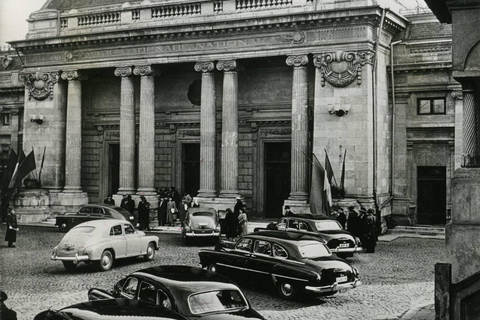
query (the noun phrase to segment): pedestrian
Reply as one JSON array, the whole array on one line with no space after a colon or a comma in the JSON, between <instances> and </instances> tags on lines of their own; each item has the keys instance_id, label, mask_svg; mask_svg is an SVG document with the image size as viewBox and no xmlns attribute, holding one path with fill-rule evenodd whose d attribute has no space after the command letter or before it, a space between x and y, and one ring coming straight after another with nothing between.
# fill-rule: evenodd
<instances>
[{"instance_id":1,"label":"pedestrian","mask_svg":"<svg viewBox=\"0 0 480 320\"><path fill-rule=\"evenodd\" d=\"M284 211L284 216L289 217L291 217L295 215L291 210L289 205L287 205L284 207L285 213Z\"/></svg>"},{"instance_id":2,"label":"pedestrian","mask_svg":"<svg viewBox=\"0 0 480 320\"><path fill-rule=\"evenodd\" d=\"M7 215L6 224L7 228L6 232L5 239L8 243L8 247L15 247L14 242L16 242L16 237L19 230L17 223L17 220L14 209L9 209Z\"/></svg>"},{"instance_id":3,"label":"pedestrian","mask_svg":"<svg viewBox=\"0 0 480 320\"><path fill-rule=\"evenodd\" d=\"M238 216L236 217L238 217L240 210L241 209L245 206L244 205L242 201L240 196L237 196L236 199L236 204L235 204L233 212Z\"/></svg>"},{"instance_id":4,"label":"pedestrian","mask_svg":"<svg viewBox=\"0 0 480 320\"><path fill-rule=\"evenodd\" d=\"M356 211L355 210L354 206L349 206L348 209L347 226L347 230L355 236L358 237L360 237L358 230L359 229L358 222L358 215Z\"/></svg>"},{"instance_id":5,"label":"pedestrian","mask_svg":"<svg viewBox=\"0 0 480 320\"><path fill-rule=\"evenodd\" d=\"M150 217L149 218L150 210L150 203L146 200L145 196L141 195L140 198L141 200L138 205L138 213L139 229L141 230L145 230L150 231L149 223Z\"/></svg>"},{"instance_id":6,"label":"pedestrian","mask_svg":"<svg viewBox=\"0 0 480 320\"><path fill-rule=\"evenodd\" d=\"M170 225L174 225L176 219L177 213L177 207L174 200L172 195L170 195L169 200L167 204L167 216L166 223Z\"/></svg>"},{"instance_id":7,"label":"pedestrian","mask_svg":"<svg viewBox=\"0 0 480 320\"><path fill-rule=\"evenodd\" d=\"M187 199L185 198L183 198L181 202L179 207L177 208L178 210L178 217L180 220L181 226L184 227L184 221L187 215L188 209Z\"/></svg>"},{"instance_id":8,"label":"pedestrian","mask_svg":"<svg viewBox=\"0 0 480 320\"><path fill-rule=\"evenodd\" d=\"M197 199L192 199L192 200L189 204L189 208L194 208L199 207L199 205L197 201Z\"/></svg>"},{"instance_id":9,"label":"pedestrian","mask_svg":"<svg viewBox=\"0 0 480 320\"><path fill-rule=\"evenodd\" d=\"M170 191L170 192L172 195L173 200L178 208L182 199L181 198L179 193L174 186L171 186Z\"/></svg>"},{"instance_id":10,"label":"pedestrian","mask_svg":"<svg viewBox=\"0 0 480 320\"><path fill-rule=\"evenodd\" d=\"M108 204L115 205L115 201L113 200L112 195L108 195L107 198L104 199L104 204Z\"/></svg>"},{"instance_id":11,"label":"pedestrian","mask_svg":"<svg viewBox=\"0 0 480 320\"><path fill-rule=\"evenodd\" d=\"M375 248L378 238L376 230L376 217L375 213L373 209L368 209L364 219L364 233L365 243L362 242L363 245L366 253L373 253L375 252Z\"/></svg>"},{"instance_id":12,"label":"pedestrian","mask_svg":"<svg viewBox=\"0 0 480 320\"><path fill-rule=\"evenodd\" d=\"M343 229L345 229L347 220L347 218L345 214L344 209L340 207L337 211L338 214L336 219L341 225Z\"/></svg>"},{"instance_id":13,"label":"pedestrian","mask_svg":"<svg viewBox=\"0 0 480 320\"><path fill-rule=\"evenodd\" d=\"M5 302L8 298L7 294L4 291L0 290L0 319L3 320L17 320L17 313L11 309L8 308L5 304Z\"/></svg>"},{"instance_id":14,"label":"pedestrian","mask_svg":"<svg viewBox=\"0 0 480 320\"><path fill-rule=\"evenodd\" d=\"M357 219L357 223L356 224L357 228L357 232L356 236L359 237L363 247L367 241L365 236L366 234L366 224L367 212L365 208L361 207L358 215L356 219Z\"/></svg>"},{"instance_id":15,"label":"pedestrian","mask_svg":"<svg viewBox=\"0 0 480 320\"><path fill-rule=\"evenodd\" d=\"M167 212L167 200L164 194L161 194L160 196L160 200L158 206L158 226L163 226L166 224Z\"/></svg>"},{"instance_id":16,"label":"pedestrian","mask_svg":"<svg viewBox=\"0 0 480 320\"><path fill-rule=\"evenodd\" d=\"M238 215L237 215L229 208L227 208L224 222L225 230L225 234L228 241L232 241L237 237L238 233Z\"/></svg>"},{"instance_id":17,"label":"pedestrian","mask_svg":"<svg viewBox=\"0 0 480 320\"><path fill-rule=\"evenodd\" d=\"M134 212L135 207L135 203L131 196L132 195L124 195L121 203L121 207L127 210L129 213L133 214Z\"/></svg>"},{"instance_id":18,"label":"pedestrian","mask_svg":"<svg viewBox=\"0 0 480 320\"><path fill-rule=\"evenodd\" d=\"M238 236L241 237L246 236L244 235L248 234L248 221L246 213L246 209L247 208L243 207L239 210L238 221L238 227L237 225L238 231Z\"/></svg>"}]
</instances>

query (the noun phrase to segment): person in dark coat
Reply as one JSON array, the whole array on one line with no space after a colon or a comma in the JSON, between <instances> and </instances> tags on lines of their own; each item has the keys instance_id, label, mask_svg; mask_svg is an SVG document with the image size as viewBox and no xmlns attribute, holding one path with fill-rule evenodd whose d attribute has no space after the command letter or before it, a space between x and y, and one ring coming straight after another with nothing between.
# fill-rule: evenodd
<instances>
[{"instance_id":1,"label":"person in dark coat","mask_svg":"<svg viewBox=\"0 0 480 320\"><path fill-rule=\"evenodd\" d=\"M178 208L178 217L180 221L182 227L184 227L184 221L187 215L188 209L187 199L185 197L180 203L180 204Z\"/></svg>"},{"instance_id":2,"label":"person in dark coat","mask_svg":"<svg viewBox=\"0 0 480 320\"><path fill-rule=\"evenodd\" d=\"M108 204L115 205L115 201L113 200L112 195L108 195L107 198L104 199L104 204Z\"/></svg>"},{"instance_id":3,"label":"person in dark coat","mask_svg":"<svg viewBox=\"0 0 480 320\"><path fill-rule=\"evenodd\" d=\"M160 200L158 206L158 226L163 226L166 224L167 212L167 202L168 202L165 196L164 194L160 195Z\"/></svg>"},{"instance_id":4,"label":"person in dark coat","mask_svg":"<svg viewBox=\"0 0 480 320\"><path fill-rule=\"evenodd\" d=\"M14 209L8 211L6 223L7 225L7 229L5 237L5 241L9 242L8 243L8 247L15 247L14 242L16 242L16 238L17 232L19 229L17 223L17 219L15 213Z\"/></svg>"},{"instance_id":5,"label":"person in dark coat","mask_svg":"<svg viewBox=\"0 0 480 320\"><path fill-rule=\"evenodd\" d=\"M182 199L179 193L173 185L170 190L170 192L172 196L173 200L178 208L180 205Z\"/></svg>"},{"instance_id":6,"label":"person in dark coat","mask_svg":"<svg viewBox=\"0 0 480 320\"><path fill-rule=\"evenodd\" d=\"M375 252L375 248L378 238L376 230L376 217L375 213L373 209L368 209L365 216L363 220L364 222L364 241L365 243L362 242L363 245L366 253L373 253Z\"/></svg>"},{"instance_id":7,"label":"person in dark coat","mask_svg":"<svg viewBox=\"0 0 480 320\"><path fill-rule=\"evenodd\" d=\"M242 198L238 196L237 198L236 196L236 204L235 204L233 212L234 212L237 217L238 217L239 214L241 209L245 206L244 205L241 199Z\"/></svg>"},{"instance_id":8,"label":"person in dark coat","mask_svg":"<svg viewBox=\"0 0 480 320\"><path fill-rule=\"evenodd\" d=\"M229 208L227 208L226 211L225 219L224 223L225 227L225 234L228 241L232 241L237 237L238 233L238 227L237 229L238 223L238 215L237 215Z\"/></svg>"},{"instance_id":9,"label":"person in dark coat","mask_svg":"<svg viewBox=\"0 0 480 320\"><path fill-rule=\"evenodd\" d=\"M150 207L150 203L145 200L147 199L143 196L140 196L141 201L139 202L138 207L138 213L139 229L141 230L145 230L150 231L149 222Z\"/></svg>"},{"instance_id":10,"label":"person in dark coat","mask_svg":"<svg viewBox=\"0 0 480 320\"><path fill-rule=\"evenodd\" d=\"M290 206L287 205L283 208L285 209L284 216L289 217L295 216L295 214L291 211Z\"/></svg>"},{"instance_id":11,"label":"person in dark coat","mask_svg":"<svg viewBox=\"0 0 480 320\"><path fill-rule=\"evenodd\" d=\"M357 233L356 236L359 237L362 244L362 246L364 246L366 242L366 237L365 239L366 231L366 224L367 212L365 208L361 207L357 217L357 221L356 225L357 229Z\"/></svg>"},{"instance_id":12,"label":"person in dark coat","mask_svg":"<svg viewBox=\"0 0 480 320\"><path fill-rule=\"evenodd\" d=\"M5 304L5 302L8 298L7 294L4 291L0 290L0 319L3 320L17 320L17 316L16 312L11 309L8 308Z\"/></svg>"},{"instance_id":13,"label":"person in dark coat","mask_svg":"<svg viewBox=\"0 0 480 320\"><path fill-rule=\"evenodd\" d=\"M343 208L338 208L337 212L338 214L336 218L336 219L341 225L344 230L346 225L347 219Z\"/></svg>"},{"instance_id":14,"label":"person in dark coat","mask_svg":"<svg viewBox=\"0 0 480 320\"><path fill-rule=\"evenodd\" d=\"M132 200L131 195L124 195L121 203L121 207L125 209L130 213L133 214L134 212L135 207L135 203L133 199Z\"/></svg>"},{"instance_id":15,"label":"person in dark coat","mask_svg":"<svg viewBox=\"0 0 480 320\"><path fill-rule=\"evenodd\" d=\"M347 220L347 230L355 236L360 238L360 235L358 231L360 228L359 229L358 215L353 206L350 206L349 208Z\"/></svg>"}]
</instances>

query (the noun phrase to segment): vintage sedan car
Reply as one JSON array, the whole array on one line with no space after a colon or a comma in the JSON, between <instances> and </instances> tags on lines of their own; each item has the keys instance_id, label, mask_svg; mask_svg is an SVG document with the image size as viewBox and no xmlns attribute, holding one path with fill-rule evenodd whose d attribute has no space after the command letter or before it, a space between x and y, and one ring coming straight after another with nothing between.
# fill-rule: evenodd
<instances>
[{"instance_id":1,"label":"vintage sedan car","mask_svg":"<svg viewBox=\"0 0 480 320\"><path fill-rule=\"evenodd\" d=\"M127 299L109 299L107 300L84 302L72 305L58 310L50 309L37 314L33 320L96 320L100 319L119 320L172 320L186 320L186 318L164 307L142 301Z\"/></svg>"},{"instance_id":2,"label":"vintage sedan car","mask_svg":"<svg viewBox=\"0 0 480 320\"><path fill-rule=\"evenodd\" d=\"M134 225L136 225L135 221L135 217L123 208L114 205L102 204L89 204L84 206L77 212L67 212L63 214L56 216L56 221L55 225L58 226L59 230L63 232L67 232L69 230L73 227L81 223L92 220L105 219L122 219L130 222Z\"/></svg>"},{"instance_id":3,"label":"vintage sedan car","mask_svg":"<svg viewBox=\"0 0 480 320\"><path fill-rule=\"evenodd\" d=\"M318 216L310 214L296 214L293 216L283 217L278 220L279 221L268 224L266 230L276 230L306 233L324 240L331 251L340 257L344 258L353 256L354 253L363 251L360 239L349 232L343 229L339 222L332 218L325 216ZM255 231L261 231L261 228L256 228Z\"/></svg>"},{"instance_id":4,"label":"vintage sedan car","mask_svg":"<svg viewBox=\"0 0 480 320\"><path fill-rule=\"evenodd\" d=\"M331 295L343 290L357 287L360 283L358 270L344 260L333 255L326 245L305 234L276 231L262 231L255 233L249 234L241 238L233 245L225 244L216 245L215 250L203 249L199 251L200 262L201 266L211 271L226 275L240 281L247 279L254 283L272 283L276 288L280 296L286 299L295 299L306 292L317 295Z\"/></svg>"},{"instance_id":5,"label":"vintage sedan car","mask_svg":"<svg viewBox=\"0 0 480 320\"><path fill-rule=\"evenodd\" d=\"M185 242L188 243L190 239L198 237L207 237L212 238L218 243L221 229L218 212L213 208L206 208L198 207L196 208L189 208L186 217L184 221L184 226L182 229L182 236Z\"/></svg>"},{"instance_id":6,"label":"vintage sedan car","mask_svg":"<svg viewBox=\"0 0 480 320\"><path fill-rule=\"evenodd\" d=\"M115 284L113 292L95 288L90 289L88 293L89 300L109 299L115 297L120 297L139 300L162 305L190 319L264 319L261 315L251 308L250 303L237 285L225 277L197 267L168 265L141 269L132 273Z\"/></svg>"},{"instance_id":7,"label":"vintage sedan car","mask_svg":"<svg viewBox=\"0 0 480 320\"><path fill-rule=\"evenodd\" d=\"M105 219L88 221L78 225L68 232L54 249L50 259L62 261L66 270L73 270L79 262L93 263L97 263L100 270L105 271L111 269L115 259L143 256L145 260L149 261L154 259L156 250L158 249L159 239L157 236L148 236L142 231L135 230L132 224L124 220Z\"/></svg>"}]
</instances>

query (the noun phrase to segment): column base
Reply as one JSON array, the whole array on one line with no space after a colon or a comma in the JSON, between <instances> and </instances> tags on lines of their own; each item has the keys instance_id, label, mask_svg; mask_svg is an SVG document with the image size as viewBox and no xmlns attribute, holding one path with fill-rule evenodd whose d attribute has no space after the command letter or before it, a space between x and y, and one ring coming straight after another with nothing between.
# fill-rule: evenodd
<instances>
[{"instance_id":1,"label":"column base","mask_svg":"<svg viewBox=\"0 0 480 320\"><path fill-rule=\"evenodd\" d=\"M157 194L156 189L154 188L150 188L146 187L148 188L141 188L137 189L137 190L136 194L140 196L140 195L149 196L156 196Z\"/></svg>"},{"instance_id":2,"label":"column base","mask_svg":"<svg viewBox=\"0 0 480 320\"><path fill-rule=\"evenodd\" d=\"M199 190L198 197L201 198L208 198L212 199L216 197L217 197L217 195L216 190Z\"/></svg>"},{"instance_id":3,"label":"column base","mask_svg":"<svg viewBox=\"0 0 480 320\"><path fill-rule=\"evenodd\" d=\"M50 207L52 212L52 216L58 214L62 214L66 212L76 212L83 206L89 203L88 193L84 192L73 192L69 193L64 191L60 193L50 193Z\"/></svg>"},{"instance_id":4,"label":"column base","mask_svg":"<svg viewBox=\"0 0 480 320\"><path fill-rule=\"evenodd\" d=\"M295 201L308 201L309 199L309 194L306 192L292 192L289 197L288 200Z\"/></svg>"},{"instance_id":5,"label":"column base","mask_svg":"<svg viewBox=\"0 0 480 320\"><path fill-rule=\"evenodd\" d=\"M288 199L284 201L284 205L282 209L282 212L284 212L284 207L288 205L293 213L298 214L311 213L309 203L305 200L294 200Z\"/></svg>"},{"instance_id":6,"label":"column base","mask_svg":"<svg viewBox=\"0 0 480 320\"><path fill-rule=\"evenodd\" d=\"M128 195L130 195L128 194L132 195L136 193L136 192L135 188L131 187L120 187L117 193L118 194L125 195L123 194Z\"/></svg>"},{"instance_id":7,"label":"column base","mask_svg":"<svg viewBox=\"0 0 480 320\"><path fill-rule=\"evenodd\" d=\"M220 190L219 197L222 198L235 198L240 196L239 191L237 190L222 190L221 192Z\"/></svg>"},{"instance_id":8,"label":"column base","mask_svg":"<svg viewBox=\"0 0 480 320\"><path fill-rule=\"evenodd\" d=\"M79 186L66 186L63 188L63 192L66 193L83 193L83 191L81 187Z\"/></svg>"},{"instance_id":9,"label":"column base","mask_svg":"<svg viewBox=\"0 0 480 320\"><path fill-rule=\"evenodd\" d=\"M17 216L18 222L25 223L37 223L45 220L49 217L51 212L50 207L50 198L49 191L44 189L21 189L16 195L13 200L13 207Z\"/></svg>"}]
</instances>

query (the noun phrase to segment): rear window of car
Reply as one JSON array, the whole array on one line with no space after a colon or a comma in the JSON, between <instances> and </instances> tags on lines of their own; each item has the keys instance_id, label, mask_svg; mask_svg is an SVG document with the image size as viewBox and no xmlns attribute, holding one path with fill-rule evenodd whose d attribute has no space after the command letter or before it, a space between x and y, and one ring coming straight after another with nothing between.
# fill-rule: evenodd
<instances>
[{"instance_id":1,"label":"rear window of car","mask_svg":"<svg viewBox=\"0 0 480 320\"><path fill-rule=\"evenodd\" d=\"M333 220L325 220L323 221L317 221L316 220L315 225L318 231L329 230L342 230L341 226L340 225L337 221Z\"/></svg>"},{"instance_id":2,"label":"rear window of car","mask_svg":"<svg viewBox=\"0 0 480 320\"><path fill-rule=\"evenodd\" d=\"M298 249L300 253L300 255L304 258L316 258L328 256L332 255L328 248L324 245L320 243L312 242L309 243L298 245Z\"/></svg>"},{"instance_id":3,"label":"rear window of car","mask_svg":"<svg viewBox=\"0 0 480 320\"><path fill-rule=\"evenodd\" d=\"M235 310L242 309L248 306L246 300L239 290L217 290L215 291L203 292L194 294L188 297L188 301L191 313L194 314L200 314L223 311Z\"/></svg>"},{"instance_id":4,"label":"rear window of car","mask_svg":"<svg viewBox=\"0 0 480 320\"><path fill-rule=\"evenodd\" d=\"M91 226L78 226L80 227L76 227L71 230L70 233L92 233L95 229L95 227Z\"/></svg>"},{"instance_id":5,"label":"rear window of car","mask_svg":"<svg viewBox=\"0 0 480 320\"><path fill-rule=\"evenodd\" d=\"M213 216L213 213L209 212L196 212L192 213L192 216L204 216L209 217Z\"/></svg>"}]
</instances>

